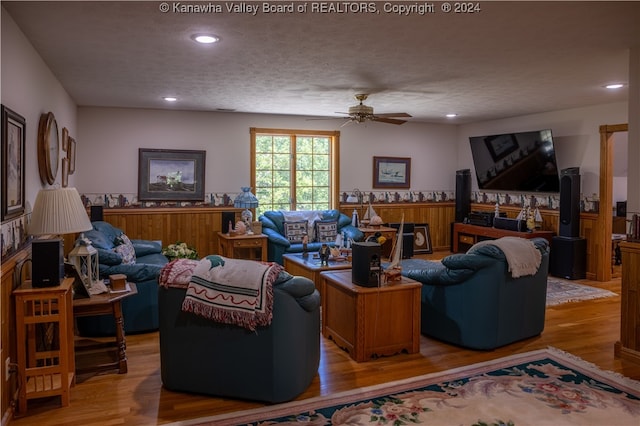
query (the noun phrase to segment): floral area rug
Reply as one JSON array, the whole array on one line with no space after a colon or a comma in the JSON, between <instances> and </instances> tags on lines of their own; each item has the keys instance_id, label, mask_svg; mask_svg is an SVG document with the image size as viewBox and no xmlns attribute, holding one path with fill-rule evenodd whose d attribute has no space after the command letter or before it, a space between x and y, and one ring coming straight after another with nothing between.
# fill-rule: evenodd
<instances>
[{"instance_id":1,"label":"floral area rug","mask_svg":"<svg viewBox=\"0 0 640 426\"><path fill-rule=\"evenodd\" d=\"M546 306L553 306L565 303L616 296L616 293L595 287L584 285L576 282L550 276L548 276L547 283L547 295ZM431 261L420 259L406 259L401 261L402 270L421 269L428 267L443 267L440 262Z\"/></svg>"},{"instance_id":2,"label":"floral area rug","mask_svg":"<svg viewBox=\"0 0 640 426\"><path fill-rule=\"evenodd\" d=\"M329 396L319 397L207 418L177 423L173 425L251 425L255 426L289 424L326 425L391 425L396 426L417 424L440 425L582 425L597 425L636 426L640 424L640 382L610 372L606 372L572 355L554 348L549 348L520 354L455 369L376 386L358 389Z\"/></svg>"}]
</instances>

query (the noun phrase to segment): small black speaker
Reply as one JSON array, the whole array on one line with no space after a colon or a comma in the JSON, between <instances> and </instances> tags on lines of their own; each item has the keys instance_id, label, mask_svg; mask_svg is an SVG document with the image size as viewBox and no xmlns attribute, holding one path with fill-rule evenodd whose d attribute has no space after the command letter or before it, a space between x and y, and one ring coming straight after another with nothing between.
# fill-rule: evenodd
<instances>
[{"instance_id":1,"label":"small black speaker","mask_svg":"<svg viewBox=\"0 0 640 426\"><path fill-rule=\"evenodd\" d=\"M233 212L222 212L222 218L221 229L222 233L228 233L229 231L229 226L231 223L232 227L235 223L235 213Z\"/></svg>"},{"instance_id":2,"label":"small black speaker","mask_svg":"<svg viewBox=\"0 0 640 426\"><path fill-rule=\"evenodd\" d=\"M561 236L554 236L552 240L549 264L549 274L555 276L567 279L584 279L586 276L586 239L582 238L565 237Z\"/></svg>"},{"instance_id":3,"label":"small black speaker","mask_svg":"<svg viewBox=\"0 0 640 426\"><path fill-rule=\"evenodd\" d=\"M51 287L60 285L60 281L64 276L64 261L63 244L61 239L50 239L46 240L34 240L32 243L32 287Z\"/></svg>"},{"instance_id":4,"label":"small black speaker","mask_svg":"<svg viewBox=\"0 0 640 426\"><path fill-rule=\"evenodd\" d=\"M469 169L464 169L456 171L455 214L455 222L461 223L468 217L471 207L471 175Z\"/></svg>"},{"instance_id":5,"label":"small black speaker","mask_svg":"<svg viewBox=\"0 0 640 426\"><path fill-rule=\"evenodd\" d=\"M527 231L526 221L522 220L503 217L494 217L493 224L494 228L501 229L523 232Z\"/></svg>"},{"instance_id":6,"label":"small black speaker","mask_svg":"<svg viewBox=\"0 0 640 426\"><path fill-rule=\"evenodd\" d=\"M559 235L565 237L579 237L580 205L580 176L578 166L561 170L560 187L559 226Z\"/></svg>"},{"instance_id":7,"label":"small black speaker","mask_svg":"<svg viewBox=\"0 0 640 426\"><path fill-rule=\"evenodd\" d=\"M616 216L621 217L626 217L627 211L627 201L618 201L620 202L616 202Z\"/></svg>"},{"instance_id":8,"label":"small black speaker","mask_svg":"<svg viewBox=\"0 0 640 426\"><path fill-rule=\"evenodd\" d=\"M380 285L381 273L381 248L380 244L369 242L354 242L352 245L352 283L366 287L377 287Z\"/></svg>"},{"instance_id":9,"label":"small black speaker","mask_svg":"<svg viewBox=\"0 0 640 426\"><path fill-rule=\"evenodd\" d=\"M90 208L90 218L91 222L99 221L103 221L103 206L101 205L92 205Z\"/></svg>"}]
</instances>

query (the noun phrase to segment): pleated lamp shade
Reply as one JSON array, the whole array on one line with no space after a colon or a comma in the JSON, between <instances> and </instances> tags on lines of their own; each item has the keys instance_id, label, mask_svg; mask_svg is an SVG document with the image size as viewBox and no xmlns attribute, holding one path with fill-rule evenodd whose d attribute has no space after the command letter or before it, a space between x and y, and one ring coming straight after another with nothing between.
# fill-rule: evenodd
<instances>
[{"instance_id":1,"label":"pleated lamp shade","mask_svg":"<svg viewBox=\"0 0 640 426\"><path fill-rule=\"evenodd\" d=\"M31 216L31 222L27 232L32 235L48 235L78 233L91 230L92 226L79 194L75 188L66 187L64 188L50 188L40 190L35 201Z\"/></svg>"}]
</instances>

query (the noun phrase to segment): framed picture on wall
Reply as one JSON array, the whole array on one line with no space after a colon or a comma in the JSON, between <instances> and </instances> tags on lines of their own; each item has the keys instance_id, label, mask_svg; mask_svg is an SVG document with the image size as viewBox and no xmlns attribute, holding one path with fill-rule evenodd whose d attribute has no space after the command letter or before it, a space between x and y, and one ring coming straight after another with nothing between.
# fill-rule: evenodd
<instances>
[{"instance_id":1,"label":"framed picture on wall","mask_svg":"<svg viewBox=\"0 0 640 426\"><path fill-rule=\"evenodd\" d=\"M139 167L138 198L142 201L204 201L205 163L206 152L198 150L181 150L149 149L139 148Z\"/></svg>"},{"instance_id":2,"label":"framed picture on wall","mask_svg":"<svg viewBox=\"0 0 640 426\"><path fill-rule=\"evenodd\" d=\"M410 188L411 158L395 157L373 157L373 188Z\"/></svg>"},{"instance_id":3,"label":"framed picture on wall","mask_svg":"<svg viewBox=\"0 0 640 426\"><path fill-rule=\"evenodd\" d=\"M433 252L432 248L431 241L430 233L428 224L414 224L414 253L419 254L429 254Z\"/></svg>"},{"instance_id":4,"label":"framed picture on wall","mask_svg":"<svg viewBox=\"0 0 640 426\"><path fill-rule=\"evenodd\" d=\"M1 201L2 205L1 216L2 221L19 216L24 213L25 205L25 176L24 172L25 156L25 118L3 105L1 106L2 128L2 173L1 177L2 185L2 192Z\"/></svg>"}]
</instances>

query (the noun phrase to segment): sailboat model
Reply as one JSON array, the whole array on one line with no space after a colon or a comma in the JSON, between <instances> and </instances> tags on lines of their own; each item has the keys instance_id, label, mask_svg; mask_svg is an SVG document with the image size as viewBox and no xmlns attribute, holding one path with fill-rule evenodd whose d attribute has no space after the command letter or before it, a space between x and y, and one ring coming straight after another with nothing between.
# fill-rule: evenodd
<instances>
[{"instance_id":1,"label":"sailboat model","mask_svg":"<svg viewBox=\"0 0 640 426\"><path fill-rule=\"evenodd\" d=\"M403 235L404 217L403 213L399 227L396 233L396 237L393 244L391 252L390 262L386 269L385 269L383 273L385 282L392 281L397 281L401 280L402 266L401 268L402 250L403 245L402 243Z\"/></svg>"},{"instance_id":2,"label":"sailboat model","mask_svg":"<svg viewBox=\"0 0 640 426\"><path fill-rule=\"evenodd\" d=\"M363 223L363 225L368 226L369 222L372 217L377 216L377 214L371 205L371 202L368 203L368 208L366 209L362 218L361 223Z\"/></svg>"}]
</instances>

